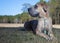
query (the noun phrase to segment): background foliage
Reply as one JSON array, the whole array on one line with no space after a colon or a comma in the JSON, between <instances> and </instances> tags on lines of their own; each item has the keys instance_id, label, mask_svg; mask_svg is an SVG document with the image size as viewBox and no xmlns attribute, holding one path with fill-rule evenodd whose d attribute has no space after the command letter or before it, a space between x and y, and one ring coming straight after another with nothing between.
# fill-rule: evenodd
<instances>
[{"instance_id":1,"label":"background foliage","mask_svg":"<svg viewBox=\"0 0 60 43\"><path fill-rule=\"evenodd\" d=\"M28 14L28 13L27 9L31 6L33 6L28 3L24 3L23 6L24 7L20 10L24 11L20 14L16 14L15 16L11 16L3 15L5 16L0 16L0 23L25 23L23 22L28 21L34 18L32 17ZM49 6L50 12L49 12L52 18L53 18L54 14L58 15L57 14L58 9L59 11L60 5L60 0L50 0L47 2L43 0L40 0L40 4L42 2L44 2ZM38 1L37 3L39 3ZM55 16L54 18L56 18ZM59 12L58 11L58 13L59 13Z\"/></svg>"}]
</instances>

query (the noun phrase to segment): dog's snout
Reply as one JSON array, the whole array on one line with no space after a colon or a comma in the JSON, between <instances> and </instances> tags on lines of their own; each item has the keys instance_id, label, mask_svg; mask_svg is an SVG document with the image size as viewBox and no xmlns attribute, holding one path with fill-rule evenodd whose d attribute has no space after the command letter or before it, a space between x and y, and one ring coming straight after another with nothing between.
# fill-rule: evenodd
<instances>
[{"instance_id":1,"label":"dog's snout","mask_svg":"<svg viewBox=\"0 0 60 43\"><path fill-rule=\"evenodd\" d=\"M37 8L39 6L35 5L34 8Z\"/></svg>"},{"instance_id":2,"label":"dog's snout","mask_svg":"<svg viewBox=\"0 0 60 43\"><path fill-rule=\"evenodd\" d=\"M28 13L33 17L37 17L39 14L38 10L37 12L36 9L34 7L30 7L29 9L28 7ZM36 7L36 6L35 5L35 7Z\"/></svg>"}]
</instances>

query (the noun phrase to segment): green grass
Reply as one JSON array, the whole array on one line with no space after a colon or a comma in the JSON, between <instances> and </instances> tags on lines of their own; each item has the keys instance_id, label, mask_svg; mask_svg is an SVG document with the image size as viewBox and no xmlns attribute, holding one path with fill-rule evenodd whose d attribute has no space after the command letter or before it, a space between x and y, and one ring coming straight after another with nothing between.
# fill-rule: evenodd
<instances>
[{"instance_id":1,"label":"green grass","mask_svg":"<svg viewBox=\"0 0 60 43\"><path fill-rule=\"evenodd\" d=\"M12 27L14 28L2 28L1 26L0 31L0 43L56 43L58 41L58 43L60 43L60 30L56 29L53 29L54 34L57 39L57 41L56 40L52 41L49 41L43 38L32 33L32 31L28 32L29 31L25 31L23 27L16 28Z\"/></svg>"}]
</instances>

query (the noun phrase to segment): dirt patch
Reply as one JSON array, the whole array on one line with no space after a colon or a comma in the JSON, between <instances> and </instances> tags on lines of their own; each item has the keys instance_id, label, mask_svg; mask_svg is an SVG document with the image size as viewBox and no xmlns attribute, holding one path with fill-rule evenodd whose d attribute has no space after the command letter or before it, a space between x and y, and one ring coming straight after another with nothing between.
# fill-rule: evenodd
<instances>
[{"instance_id":1,"label":"dirt patch","mask_svg":"<svg viewBox=\"0 0 60 43\"><path fill-rule=\"evenodd\" d=\"M24 27L24 24L14 24L4 23L0 23L0 27ZM53 25L52 24L53 28L58 29L60 29L60 25Z\"/></svg>"},{"instance_id":2,"label":"dirt patch","mask_svg":"<svg viewBox=\"0 0 60 43\"><path fill-rule=\"evenodd\" d=\"M23 24L14 24L4 23L0 23L0 27L23 27L25 25Z\"/></svg>"}]
</instances>

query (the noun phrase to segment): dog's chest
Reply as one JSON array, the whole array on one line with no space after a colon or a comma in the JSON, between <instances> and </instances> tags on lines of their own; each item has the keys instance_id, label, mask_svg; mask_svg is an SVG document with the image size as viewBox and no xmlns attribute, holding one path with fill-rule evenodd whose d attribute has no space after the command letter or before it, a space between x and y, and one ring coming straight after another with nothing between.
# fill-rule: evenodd
<instances>
[{"instance_id":1,"label":"dog's chest","mask_svg":"<svg viewBox=\"0 0 60 43\"><path fill-rule=\"evenodd\" d=\"M39 29L44 28L48 28L50 23L49 24L49 19L47 18L40 18L38 21L38 27Z\"/></svg>"}]
</instances>

